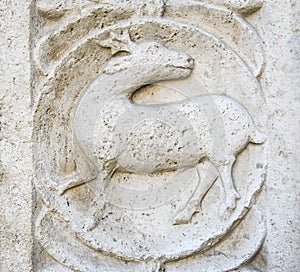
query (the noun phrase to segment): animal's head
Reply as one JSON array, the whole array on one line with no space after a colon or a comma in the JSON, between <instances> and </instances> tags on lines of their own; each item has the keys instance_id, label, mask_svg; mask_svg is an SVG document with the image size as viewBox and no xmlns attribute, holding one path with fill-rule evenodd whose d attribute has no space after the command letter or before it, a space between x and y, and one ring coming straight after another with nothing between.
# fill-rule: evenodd
<instances>
[{"instance_id":1,"label":"animal's head","mask_svg":"<svg viewBox=\"0 0 300 272\"><path fill-rule=\"evenodd\" d=\"M156 41L145 41L140 43L136 43L131 40L128 33L117 34L111 33L109 38L98 43L103 47L110 47L113 55L112 59L107 64L103 70L104 73L109 74L114 74L123 71L130 70L135 72L137 76L143 79L145 83L151 83L158 81L181 79L189 76L194 66L193 58L185 52L176 51L165 46L161 43Z\"/></svg>"}]
</instances>

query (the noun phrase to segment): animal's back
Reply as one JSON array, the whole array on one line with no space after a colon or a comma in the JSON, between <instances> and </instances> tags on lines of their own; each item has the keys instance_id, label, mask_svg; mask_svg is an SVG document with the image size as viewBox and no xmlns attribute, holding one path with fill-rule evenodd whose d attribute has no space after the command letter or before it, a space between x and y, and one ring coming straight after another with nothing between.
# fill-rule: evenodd
<instances>
[{"instance_id":1,"label":"animal's back","mask_svg":"<svg viewBox=\"0 0 300 272\"><path fill-rule=\"evenodd\" d=\"M255 127L250 116L245 108L234 100L222 95L203 95L177 102L168 104L146 106L132 103L125 110L115 114L111 120L106 122L112 123L102 126L102 140L106 139L104 144L109 147L104 150L102 142L102 150L98 156L102 162L114 160L120 170L137 173L151 173L164 170L174 170L180 168L194 167L200 160L206 157L214 161L225 161L229 155L236 155L247 145Z\"/></svg>"},{"instance_id":2,"label":"animal's back","mask_svg":"<svg viewBox=\"0 0 300 272\"><path fill-rule=\"evenodd\" d=\"M208 157L215 156L222 157L222 152L226 157L226 154L236 155L238 153L247 145L251 136L256 130L251 117L247 110L240 104L236 101L228 97L221 95L204 95L191 98L185 107L196 110L196 112L192 114L197 117L193 120L193 124L201 145L205 144ZM185 104L183 101L181 104Z\"/></svg>"}]
</instances>

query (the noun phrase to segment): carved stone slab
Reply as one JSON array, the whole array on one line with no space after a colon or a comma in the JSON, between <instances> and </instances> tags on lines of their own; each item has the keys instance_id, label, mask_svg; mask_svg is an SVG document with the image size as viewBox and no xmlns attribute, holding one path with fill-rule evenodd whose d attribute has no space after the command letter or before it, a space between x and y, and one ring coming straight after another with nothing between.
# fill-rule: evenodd
<instances>
[{"instance_id":1,"label":"carved stone slab","mask_svg":"<svg viewBox=\"0 0 300 272\"><path fill-rule=\"evenodd\" d=\"M41 261L41 271L213 271L236 269L250 261L260 248L265 238L264 217L254 205L265 178L265 161L266 137L263 130L266 119L264 113L264 95L258 78L264 70L264 54L261 39L252 26L233 11L246 15L258 10L259 4L255 2L252 7L239 8L229 3L226 8L196 1L173 1L157 1L101 2L95 1L78 2L80 13L75 6L37 1L37 10L43 23L37 36L37 45L33 52L36 71L36 100L34 120L34 154L37 178L35 184L39 200L35 225L37 241L49 256ZM227 34L225 25L232 30Z\"/></svg>"},{"instance_id":2,"label":"carved stone slab","mask_svg":"<svg viewBox=\"0 0 300 272\"><path fill-rule=\"evenodd\" d=\"M0 7L0 272L7 272L99 272L182 272L200 272L299 271L300 264L299 167L299 79L299 1L264 0L2 0Z\"/></svg>"}]
</instances>

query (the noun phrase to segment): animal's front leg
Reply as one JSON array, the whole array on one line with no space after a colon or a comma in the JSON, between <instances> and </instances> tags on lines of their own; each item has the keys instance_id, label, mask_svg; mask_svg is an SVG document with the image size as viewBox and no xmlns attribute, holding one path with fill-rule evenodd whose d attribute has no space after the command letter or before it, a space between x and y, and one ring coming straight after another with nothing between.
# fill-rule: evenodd
<instances>
[{"instance_id":1,"label":"animal's front leg","mask_svg":"<svg viewBox=\"0 0 300 272\"><path fill-rule=\"evenodd\" d=\"M230 157L226 162L226 164L219 166L219 170L222 183L224 189L225 197L224 201L221 204L219 211L221 217L225 219L229 216L231 211L235 209L236 207L237 200L241 198L239 193L238 192L235 187L234 181L232 177L232 171L233 165L235 161L235 157Z\"/></svg>"},{"instance_id":2,"label":"animal's front leg","mask_svg":"<svg viewBox=\"0 0 300 272\"><path fill-rule=\"evenodd\" d=\"M91 175L87 177L83 178L82 175L76 172L76 173L65 179L57 185L55 187L57 188L55 188L58 192L59 195L63 195L66 191L73 188L87 183L90 182L96 178L96 175Z\"/></svg>"},{"instance_id":3,"label":"animal's front leg","mask_svg":"<svg viewBox=\"0 0 300 272\"><path fill-rule=\"evenodd\" d=\"M218 173L215 169L214 167L209 167L209 169L204 169L206 168L199 169L199 166L196 167L197 175L196 174L197 182L197 186L195 190L185 205L179 209L179 211L176 215L174 219L174 225L185 224L189 223L195 213L195 212L199 212L202 201L209 190L217 179L218 177Z\"/></svg>"},{"instance_id":4,"label":"animal's front leg","mask_svg":"<svg viewBox=\"0 0 300 272\"><path fill-rule=\"evenodd\" d=\"M108 174L106 171L104 171L98 176L97 181L98 181L95 194L96 203L95 204L92 208L92 216L86 223L86 228L89 232L90 231L94 230L98 225L100 221L103 217L103 213L105 209L106 205L106 190L109 185L110 182L113 175L116 170L116 168L111 169Z\"/></svg>"}]
</instances>

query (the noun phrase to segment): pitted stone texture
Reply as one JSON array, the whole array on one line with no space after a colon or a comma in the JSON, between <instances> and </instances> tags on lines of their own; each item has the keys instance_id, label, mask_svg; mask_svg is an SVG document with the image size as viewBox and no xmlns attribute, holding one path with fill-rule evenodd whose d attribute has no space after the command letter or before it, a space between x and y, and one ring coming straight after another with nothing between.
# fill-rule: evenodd
<instances>
[{"instance_id":1,"label":"pitted stone texture","mask_svg":"<svg viewBox=\"0 0 300 272\"><path fill-rule=\"evenodd\" d=\"M0 1L0 31L1 35L0 48L0 158L0 272L11 272L32 271L32 249L33 245L32 228L32 202L33 190L32 185L33 171L31 135L32 131L31 90L31 85L30 50L29 46L30 36L30 1Z\"/></svg>"},{"instance_id":2,"label":"pitted stone texture","mask_svg":"<svg viewBox=\"0 0 300 272\"><path fill-rule=\"evenodd\" d=\"M25 1L8 0L0 2L1 30L1 82L3 89L0 101L1 136L0 185L0 272L36 271L43 272L100 271L141 272L176 271L295 272L300 266L298 255L300 235L299 225L299 175L296 170L299 164L298 118L299 108L299 51L296 19L300 4L296 1L222 0L119 0L47 0Z\"/></svg>"},{"instance_id":3,"label":"pitted stone texture","mask_svg":"<svg viewBox=\"0 0 300 272\"><path fill-rule=\"evenodd\" d=\"M299 194L300 190L299 173L300 156L299 158L300 143L298 137L300 129L299 119L300 99L300 85L299 76L300 72L299 37L299 15L300 5L299 1L284 1L276 0L267 2L260 15L256 20L257 29L264 38L266 49L267 64L265 73L261 83L266 90L266 99L268 107L268 133L270 142L268 176L265 186L265 200L262 204L266 207L268 235L263 250L267 263L266 271L298 271L300 266L299 252L300 248L300 231Z\"/></svg>"},{"instance_id":4,"label":"pitted stone texture","mask_svg":"<svg viewBox=\"0 0 300 272\"><path fill-rule=\"evenodd\" d=\"M140 2L129 1L120 20L107 16L101 28L81 32L82 23L73 26L74 20L67 14L56 22L61 22L44 36L42 29L33 53L36 71L41 79L36 85L41 87L35 109L34 132L36 169L38 178L35 183L39 196L45 205L37 210L38 216L35 222L37 240L53 259L62 265L74 270L85 271L101 269L106 272L113 267L145 271L182 269L197 271L197 266L213 261L207 251L216 249L236 227L242 231L254 232L250 226L238 224L253 206L265 179L265 136L262 132L265 123L263 91L256 77L264 71L264 54L260 37L248 22L222 7L187 1L180 2L170 1L158 8L161 12L153 12L151 5L142 5L147 12L140 12ZM234 269L251 259L263 242L265 234L263 217L259 216L257 223L258 239L250 248L243 247L239 237L234 238L241 251L240 257L232 255L228 260L220 259L214 270L223 262L228 269ZM97 2L87 13L83 11L80 22L93 19L87 14L104 12L110 7L114 12L116 3L103 5ZM198 22L197 11L221 15ZM233 33L220 36L223 20L227 20ZM64 42L67 36L73 38L54 55L50 54L60 41ZM77 247L79 251L64 250L61 240L60 230L67 237L66 247ZM251 46L243 46L243 41L232 37L243 31L244 38L252 42ZM187 17L177 15L181 8L191 14ZM72 29L72 33L82 33L73 37L62 29ZM186 264L170 265L183 258ZM208 33L214 24L217 32Z\"/></svg>"}]
</instances>

